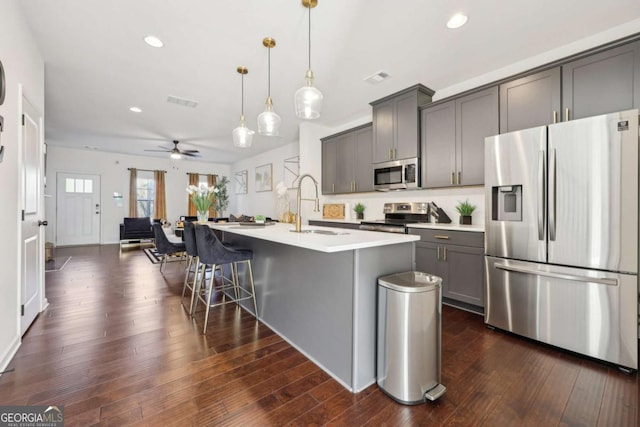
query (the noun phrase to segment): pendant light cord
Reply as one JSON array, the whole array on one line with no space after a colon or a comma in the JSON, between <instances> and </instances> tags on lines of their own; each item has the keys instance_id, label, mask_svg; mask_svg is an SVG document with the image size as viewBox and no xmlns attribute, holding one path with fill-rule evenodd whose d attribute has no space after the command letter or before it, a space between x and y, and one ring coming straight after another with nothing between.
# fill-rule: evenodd
<instances>
[{"instance_id":1,"label":"pendant light cord","mask_svg":"<svg viewBox=\"0 0 640 427\"><path fill-rule=\"evenodd\" d=\"M268 96L270 99L270 55L271 47L269 47L268 50Z\"/></svg>"},{"instance_id":2,"label":"pendant light cord","mask_svg":"<svg viewBox=\"0 0 640 427\"><path fill-rule=\"evenodd\" d=\"M241 115L244 116L244 74L241 74Z\"/></svg>"},{"instance_id":3,"label":"pendant light cord","mask_svg":"<svg viewBox=\"0 0 640 427\"><path fill-rule=\"evenodd\" d=\"M308 21L309 21L308 30L308 69L311 70L311 6L307 9L309 10Z\"/></svg>"}]
</instances>

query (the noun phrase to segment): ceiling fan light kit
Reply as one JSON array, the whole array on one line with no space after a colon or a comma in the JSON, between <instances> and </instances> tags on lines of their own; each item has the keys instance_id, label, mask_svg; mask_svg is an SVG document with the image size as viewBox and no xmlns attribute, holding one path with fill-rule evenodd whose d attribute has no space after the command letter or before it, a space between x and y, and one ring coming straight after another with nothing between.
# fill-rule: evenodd
<instances>
[{"instance_id":1,"label":"ceiling fan light kit","mask_svg":"<svg viewBox=\"0 0 640 427\"><path fill-rule=\"evenodd\" d=\"M250 148L252 144L252 139L255 132L247 127L246 127L245 123L244 108L244 75L248 74L248 69L243 66L238 66L237 71L241 76L241 110L240 125L232 131L232 134L234 146L241 148Z\"/></svg>"},{"instance_id":2,"label":"ceiling fan light kit","mask_svg":"<svg viewBox=\"0 0 640 427\"><path fill-rule=\"evenodd\" d=\"M270 53L272 48L276 46L276 40L270 37L263 38L263 44L268 50L268 98L267 96L265 111L260 114L257 119L258 125L258 131L261 135L270 136L278 136L281 122L281 119L277 113L273 109L273 102L270 93Z\"/></svg>"},{"instance_id":3,"label":"ceiling fan light kit","mask_svg":"<svg viewBox=\"0 0 640 427\"><path fill-rule=\"evenodd\" d=\"M182 150L178 149L178 145L180 141L176 140L173 141L174 147L172 148L159 147L162 149L160 150L143 150L149 152L161 152L170 153L170 158L173 159L178 160L182 158L182 156L193 157L200 157L198 150Z\"/></svg>"},{"instance_id":4,"label":"ceiling fan light kit","mask_svg":"<svg viewBox=\"0 0 640 427\"><path fill-rule=\"evenodd\" d=\"M311 68L311 9L317 6L317 0L302 0L302 5L308 9L309 24L308 27L308 68L305 77L306 85L296 91L294 98L296 116L303 119L313 120L319 118L321 112L323 96L320 90L313 86L314 78L313 72Z\"/></svg>"}]
</instances>

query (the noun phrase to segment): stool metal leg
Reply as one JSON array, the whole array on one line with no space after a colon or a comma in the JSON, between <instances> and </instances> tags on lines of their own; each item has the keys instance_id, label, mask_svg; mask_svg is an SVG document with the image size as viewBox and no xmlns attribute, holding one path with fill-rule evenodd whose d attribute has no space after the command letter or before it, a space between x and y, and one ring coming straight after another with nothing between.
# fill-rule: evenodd
<instances>
[{"instance_id":1,"label":"stool metal leg","mask_svg":"<svg viewBox=\"0 0 640 427\"><path fill-rule=\"evenodd\" d=\"M254 279L252 271L252 265L251 260L247 260L246 262L247 262L249 273L249 279L251 288L251 292L253 301L255 318L257 319L258 317L258 313L256 300L254 283Z\"/></svg>"},{"instance_id":2,"label":"stool metal leg","mask_svg":"<svg viewBox=\"0 0 640 427\"><path fill-rule=\"evenodd\" d=\"M188 256L186 269L185 278L183 283L183 287L181 299L181 303L183 304L184 302L185 292L188 286L189 282L189 277L191 272L191 268L193 260L194 257L190 256ZM192 293L193 295L193 287L191 287Z\"/></svg>"},{"instance_id":3,"label":"stool metal leg","mask_svg":"<svg viewBox=\"0 0 640 427\"><path fill-rule=\"evenodd\" d=\"M209 313L211 305L211 298L214 290L215 274L216 265L212 265L212 272L209 284L209 291L208 289L209 294L207 300L207 305L205 315L203 334L206 334Z\"/></svg>"}]
</instances>

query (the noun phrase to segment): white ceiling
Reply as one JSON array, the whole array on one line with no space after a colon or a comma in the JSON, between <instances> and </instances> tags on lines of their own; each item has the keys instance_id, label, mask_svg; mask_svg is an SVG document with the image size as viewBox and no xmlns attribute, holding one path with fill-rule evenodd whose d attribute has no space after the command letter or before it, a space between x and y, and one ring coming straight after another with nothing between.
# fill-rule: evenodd
<instances>
[{"instance_id":1,"label":"white ceiling","mask_svg":"<svg viewBox=\"0 0 640 427\"><path fill-rule=\"evenodd\" d=\"M202 154L201 160L227 164L297 140L300 121L294 116L293 93L303 85L307 62L308 10L295 0L20 0L24 13L44 57L46 80L46 140L48 144L133 154L167 156L143 150L172 146L171 140L180 140L182 149L198 149ZM640 1L634 0L321 0L312 13L312 66L318 87L324 94L323 114L317 123L332 127L365 116L371 111L368 103L418 82L437 90L639 18ZM245 112L248 126L257 131L256 116L263 110L267 92L267 49L261 45L265 36L275 37L278 45L271 51L271 96L283 122L280 138L255 135L252 149L234 149L230 132L239 124L241 79L235 68L243 64L250 70L245 79ZM467 25L457 30L446 29L446 19L460 10L470 16ZM168 95L199 101L195 110L165 102ZM363 81L365 77L382 69L392 77L377 86ZM146 46L142 38L153 33L166 43L160 50ZM144 112L137 114L129 111L130 106L139 106Z\"/></svg>"}]
</instances>

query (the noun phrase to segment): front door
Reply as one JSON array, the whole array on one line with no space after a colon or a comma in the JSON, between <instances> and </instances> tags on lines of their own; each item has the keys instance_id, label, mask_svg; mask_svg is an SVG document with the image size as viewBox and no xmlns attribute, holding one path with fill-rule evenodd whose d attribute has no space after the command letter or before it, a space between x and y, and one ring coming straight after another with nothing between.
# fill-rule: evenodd
<instances>
[{"instance_id":1,"label":"front door","mask_svg":"<svg viewBox=\"0 0 640 427\"><path fill-rule=\"evenodd\" d=\"M40 226L47 224L42 221L44 213L43 202L43 162L41 125L42 117L32 105L23 97L22 101L23 115L21 158L22 162L21 190L22 200L21 259L21 288L20 292L21 304L21 334L24 334L43 307L44 283L44 247L43 243L44 233Z\"/></svg>"},{"instance_id":2,"label":"front door","mask_svg":"<svg viewBox=\"0 0 640 427\"><path fill-rule=\"evenodd\" d=\"M58 172L57 177L57 235L56 242L58 246L79 245L100 244L100 176L96 175Z\"/></svg>"}]
</instances>

